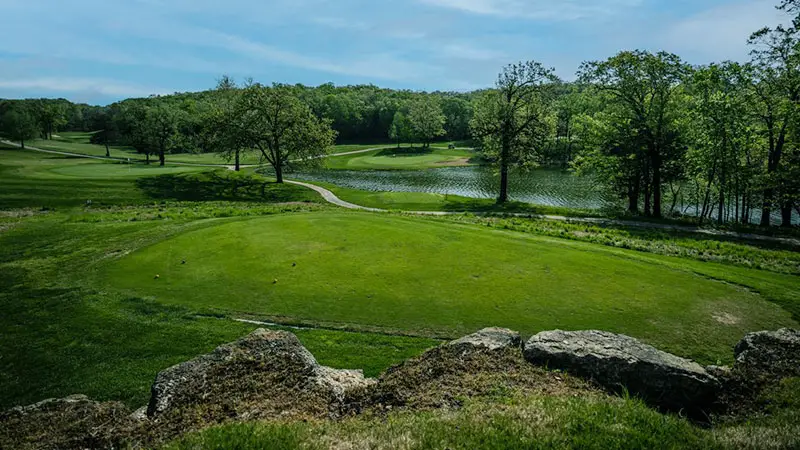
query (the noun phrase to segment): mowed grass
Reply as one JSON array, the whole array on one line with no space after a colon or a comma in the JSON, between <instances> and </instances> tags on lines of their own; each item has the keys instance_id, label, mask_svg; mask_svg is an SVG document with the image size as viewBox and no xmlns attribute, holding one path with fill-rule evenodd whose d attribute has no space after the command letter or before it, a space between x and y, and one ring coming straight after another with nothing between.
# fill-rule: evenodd
<instances>
[{"instance_id":1,"label":"mowed grass","mask_svg":"<svg viewBox=\"0 0 800 450\"><path fill-rule=\"evenodd\" d=\"M61 132L54 135L52 140L38 139L25 143L29 146L46 150L58 151L83 155L106 157L106 149L104 145L91 144L90 139L94 132ZM235 161L223 157L218 153L188 153L173 153L166 155L166 161L173 162L207 165L232 165ZM136 161L145 161L145 155L138 153L132 147L111 145L109 149L109 156L118 159ZM378 150L388 145L352 144L345 144L331 147L328 152L333 154L364 150L374 148ZM262 163L259 152L248 151L240 153L240 165L256 165ZM151 161L157 163L157 156L151 155Z\"/></svg>"},{"instance_id":2,"label":"mowed grass","mask_svg":"<svg viewBox=\"0 0 800 450\"><path fill-rule=\"evenodd\" d=\"M217 169L204 167L147 165L139 163L132 164L47 154L0 146L0 209L19 208L68 208L83 205L90 201L93 206L130 205L146 203L155 200L183 200L206 201L212 200L277 202L284 201L321 201L319 195L307 189L291 185L279 185L266 178L246 173L235 173L226 169Z\"/></svg>"},{"instance_id":3,"label":"mowed grass","mask_svg":"<svg viewBox=\"0 0 800 450\"><path fill-rule=\"evenodd\" d=\"M437 337L456 337L487 326L504 326L529 334L551 329L601 329L635 336L661 348L706 363L731 362L733 345L748 331L797 325L786 311L745 289L708 279L669 264L674 258L644 260L637 253L588 244L414 218L370 214L329 212L299 215L284 215L227 224L187 233L135 252L109 264L99 275L108 289L116 289L125 294L151 298L160 304L185 307L210 312L254 315L282 321Z\"/></svg>"},{"instance_id":4,"label":"mowed grass","mask_svg":"<svg viewBox=\"0 0 800 450\"><path fill-rule=\"evenodd\" d=\"M451 149L439 147L433 147L429 149L402 147L404 148L388 147L367 152L349 155L335 156L326 159L326 167L330 169L365 170L416 170L440 167L469 165L471 159L477 155L472 151L464 149Z\"/></svg>"}]
</instances>

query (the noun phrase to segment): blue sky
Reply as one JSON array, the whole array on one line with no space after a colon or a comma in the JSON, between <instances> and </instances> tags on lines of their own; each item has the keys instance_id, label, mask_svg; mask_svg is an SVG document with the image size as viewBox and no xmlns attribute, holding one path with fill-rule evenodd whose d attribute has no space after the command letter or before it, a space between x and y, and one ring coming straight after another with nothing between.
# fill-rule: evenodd
<instances>
[{"instance_id":1,"label":"blue sky","mask_svg":"<svg viewBox=\"0 0 800 450\"><path fill-rule=\"evenodd\" d=\"M666 50L679 54L690 63L701 64L725 59L746 60L748 52L745 42L751 31L788 20L774 8L777 0L372 0L0 0L0 98L59 97L102 105L126 97L209 89L224 72L238 79L249 77L261 82L360 84L370 83L385 87L421 90L467 90L490 86L501 68L511 62L533 59L555 68L561 77L571 79L581 61L607 58L622 49Z\"/></svg>"}]
</instances>

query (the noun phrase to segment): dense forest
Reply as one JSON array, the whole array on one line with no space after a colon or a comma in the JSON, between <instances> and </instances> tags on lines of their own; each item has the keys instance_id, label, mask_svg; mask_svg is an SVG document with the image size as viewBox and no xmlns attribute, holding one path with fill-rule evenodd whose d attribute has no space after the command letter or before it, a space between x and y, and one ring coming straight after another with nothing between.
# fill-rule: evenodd
<instances>
[{"instance_id":1,"label":"dense forest","mask_svg":"<svg viewBox=\"0 0 800 450\"><path fill-rule=\"evenodd\" d=\"M157 155L163 165L167 154L185 152L220 152L238 161L241 152L256 151L280 174L293 161L312 159L332 143L416 142L426 146L436 140L472 141L505 178L509 170L553 166L595 177L633 213L659 217L688 213L710 221L770 224L772 215L779 212L783 226L790 226L794 211L800 211L800 131L797 112L800 99L800 22L763 29L750 37L751 59L746 63L724 62L692 67L678 56L667 52L624 51L605 60L584 62L572 82L559 81L552 70L533 62L510 66L503 70L494 88L471 92L424 92L384 89L371 85L347 86L260 85L249 80L239 83L224 75L213 90L126 100L106 106L93 106L49 99L0 101L0 132L5 138L20 142L36 138L49 139L60 130L93 132L94 144L131 146L148 157ZM790 14L800 13L796 0L786 0L778 7Z\"/></svg>"}]
</instances>

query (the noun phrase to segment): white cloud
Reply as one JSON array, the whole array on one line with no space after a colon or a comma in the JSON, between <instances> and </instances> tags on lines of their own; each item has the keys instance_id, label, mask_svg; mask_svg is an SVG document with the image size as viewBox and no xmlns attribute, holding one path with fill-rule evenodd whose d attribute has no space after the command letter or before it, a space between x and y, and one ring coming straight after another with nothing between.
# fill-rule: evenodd
<instances>
[{"instance_id":1,"label":"white cloud","mask_svg":"<svg viewBox=\"0 0 800 450\"><path fill-rule=\"evenodd\" d=\"M691 62L704 63L723 60L742 60L746 59L750 49L746 44L748 37L754 32L766 26L774 26L782 22L788 22L788 16L775 8L775 0L750 0L743 2L723 5L700 13L677 22L669 27L664 34L663 43L666 50L697 60Z\"/></svg>"},{"instance_id":2,"label":"white cloud","mask_svg":"<svg viewBox=\"0 0 800 450\"><path fill-rule=\"evenodd\" d=\"M601 15L613 14L639 5L642 0L596 0L592 1L578 0L562 0L558 1L542 0L418 0L419 2L431 5L479 15L489 15L505 17L514 17L539 20L576 20Z\"/></svg>"},{"instance_id":3,"label":"white cloud","mask_svg":"<svg viewBox=\"0 0 800 450\"><path fill-rule=\"evenodd\" d=\"M173 91L165 89L151 88L108 79L88 78L53 77L42 77L38 78L12 79L0 79L0 88L15 91L25 91L30 90L48 92L66 92L84 95L91 95L115 97L145 97L154 94L158 95L167 94Z\"/></svg>"},{"instance_id":4,"label":"white cloud","mask_svg":"<svg viewBox=\"0 0 800 450\"><path fill-rule=\"evenodd\" d=\"M508 56L503 52L485 48L458 43L445 44L445 45L439 49L439 54L445 57L459 59L474 61L495 61L508 59Z\"/></svg>"}]
</instances>

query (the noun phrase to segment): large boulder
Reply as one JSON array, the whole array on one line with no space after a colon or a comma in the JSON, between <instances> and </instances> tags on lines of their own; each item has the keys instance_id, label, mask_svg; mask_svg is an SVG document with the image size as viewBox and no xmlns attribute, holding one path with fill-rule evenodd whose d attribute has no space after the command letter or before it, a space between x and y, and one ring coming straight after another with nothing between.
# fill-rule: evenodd
<instances>
[{"instance_id":1,"label":"large boulder","mask_svg":"<svg viewBox=\"0 0 800 450\"><path fill-rule=\"evenodd\" d=\"M203 417L206 422L284 417L327 417L345 414L348 408L359 404L359 399L375 381L364 378L361 371L337 370L319 365L313 356L292 333L259 329L235 342L220 346L210 353L171 367L159 373L152 386L147 415L157 422L178 420L183 423L187 417Z\"/></svg>"},{"instance_id":2,"label":"large boulder","mask_svg":"<svg viewBox=\"0 0 800 450\"><path fill-rule=\"evenodd\" d=\"M560 393L564 392L590 394L596 393L587 383L529 365L522 356L522 340L517 332L499 328L487 328L475 333L439 346L389 369L380 377L374 392L372 403L383 408L403 407L417 409L459 406L462 398L518 391L540 394Z\"/></svg>"},{"instance_id":3,"label":"large boulder","mask_svg":"<svg viewBox=\"0 0 800 450\"><path fill-rule=\"evenodd\" d=\"M463 337L449 343L446 345L462 347L466 349L473 349L482 348L490 350L497 350L509 348L522 348L522 340L518 332L503 328L486 328L474 333Z\"/></svg>"},{"instance_id":4,"label":"large boulder","mask_svg":"<svg viewBox=\"0 0 800 450\"><path fill-rule=\"evenodd\" d=\"M714 400L720 386L718 380L695 362L658 350L631 337L600 331L580 331L570 332L557 330L539 333L527 342L524 349L525 358L531 363L554 369L562 369L574 374L591 379L606 388L618 392L627 391L640 397L649 403L667 410L695 412L709 408Z\"/></svg>"},{"instance_id":5,"label":"large boulder","mask_svg":"<svg viewBox=\"0 0 800 450\"><path fill-rule=\"evenodd\" d=\"M32 405L14 408L0 413L0 448L17 449L74 449L97 448L118 448L124 445L136 426L136 422L130 418L130 412L124 405L114 402L104 403L93 401L82 395L75 395L64 398L45 400Z\"/></svg>"},{"instance_id":6,"label":"large boulder","mask_svg":"<svg viewBox=\"0 0 800 450\"><path fill-rule=\"evenodd\" d=\"M777 331L761 331L748 334L735 346L734 353L736 360L734 370L753 376L762 376L769 378L795 377L800 376L800 331L785 328Z\"/></svg>"}]
</instances>

